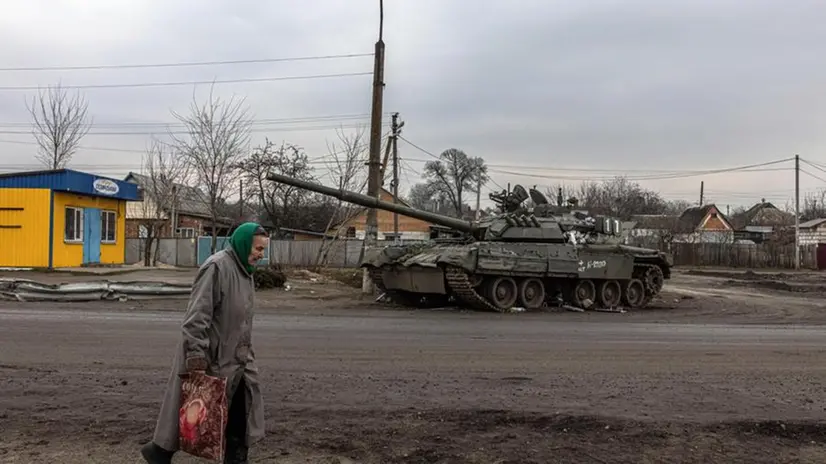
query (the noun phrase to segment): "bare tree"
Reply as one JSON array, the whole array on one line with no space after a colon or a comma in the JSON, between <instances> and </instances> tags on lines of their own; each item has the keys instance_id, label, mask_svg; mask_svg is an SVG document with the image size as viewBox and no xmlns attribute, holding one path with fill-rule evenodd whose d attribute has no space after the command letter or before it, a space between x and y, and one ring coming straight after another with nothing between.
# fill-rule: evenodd
<instances>
[{"instance_id":1,"label":"bare tree","mask_svg":"<svg viewBox=\"0 0 826 464\"><path fill-rule=\"evenodd\" d=\"M341 130L337 130L337 142L328 142L328 160L326 164L332 179L340 189L361 193L366 189L368 179L365 169L365 162L367 155L368 144L365 140L365 129L361 127L348 134ZM324 237L316 258L316 265L321 266L326 264L333 242L328 236L334 225L347 223L356 217L364 208L337 199L333 214L330 217L327 224ZM337 239L340 234L334 235Z\"/></svg>"},{"instance_id":2,"label":"bare tree","mask_svg":"<svg viewBox=\"0 0 826 464\"><path fill-rule=\"evenodd\" d=\"M548 195L556 198L561 187L563 199L565 203L571 198L576 198L578 206L588 210L593 214L603 214L610 215L623 219L628 219L634 215L665 214L669 208L669 203L657 193L623 177L618 177L613 179L597 182L590 181L582 183L578 186L565 185L553 186L547 190Z\"/></svg>"},{"instance_id":3,"label":"bare tree","mask_svg":"<svg viewBox=\"0 0 826 464\"><path fill-rule=\"evenodd\" d=\"M141 205L141 219L139 223L145 232L144 261L145 266L156 265L158 261L158 254L159 246L155 245L156 241L163 235L163 225L169 221L173 234L175 225L175 213L178 195L176 186L185 180L187 173L187 165L184 159L174 153L164 150L164 145L153 140L144 159L143 168L144 175L142 185L144 199Z\"/></svg>"},{"instance_id":4,"label":"bare tree","mask_svg":"<svg viewBox=\"0 0 826 464\"><path fill-rule=\"evenodd\" d=\"M462 150L451 148L441 153L440 160L426 162L424 169L424 176L428 179L428 183L437 195L441 194L448 199L454 208L456 215L461 217L463 212L465 192L476 193L479 183L483 184L488 180L487 167L483 159L479 157L470 157Z\"/></svg>"},{"instance_id":5,"label":"bare tree","mask_svg":"<svg viewBox=\"0 0 826 464\"><path fill-rule=\"evenodd\" d=\"M254 149L251 155L239 164L246 183L248 194L257 199L268 219L277 227L296 227L307 213L302 210L302 206L307 204L312 193L307 190L267 180L267 174L276 173L308 181L314 181L313 169L305 152L298 146L286 142L277 147L267 138L265 144Z\"/></svg>"},{"instance_id":6,"label":"bare tree","mask_svg":"<svg viewBox=\"0 0 826 464\"><path fill-rule=\"evenodd\" d=\"M186 161L191 169L194 182L205 192L205 202L210 212L212 224L211 253L216 250L217 227L222 203L239 188L240 164L248 153L251 119L245 106L245 99L237 99L233 96L227 101L215 97L211 88L208 102L201 105L193 98L189 115L181 115L172 110L173 115L184 124L186 134L182 137L175 133L171 133L173 147Z\"/></svg>"},{"instance_id":7,"label":"bare tree","mask_svg":"<svg viewBox=\"0 0 826 464\"><path fill-rule=\"evenodd\" d=\"M57 169L64 168L78 149L81 139L88 133L92 121L87 115L88 104L79 92L71 96L59 85L39 91L38 95L32 98L31 106L27 100L26 105L33 119L33 125L32 132L39 148L36 158L49 169Z\"/></svg>"}]
</instances>

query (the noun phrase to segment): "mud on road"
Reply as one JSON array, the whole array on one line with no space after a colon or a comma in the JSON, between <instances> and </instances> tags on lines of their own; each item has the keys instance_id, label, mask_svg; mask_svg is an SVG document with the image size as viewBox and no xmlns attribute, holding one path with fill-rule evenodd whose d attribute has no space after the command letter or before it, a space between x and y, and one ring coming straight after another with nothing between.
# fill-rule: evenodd
<instances>
[{"instance_id":1,"label":"mud on road","mask_svg":"<svg viewBox=\"0 0 826 464\"><path fill-rule=\"evenodd\" d=\"M795 284L795 291L764 282L781 280L777 273L754 276L743 273L707 274L695 271L678 273L652 308L623 314L555 311L500 315L447 309L420 311L375 304L351 288L308 273L292 279L290 290L260 292L255 341L266 388L268 437L255 447L252 462L295 463L378 463L735 462L826 462L826 363L826 310L817 273L800 273L785 279ZM150 438L166 378L184 300L89 304L0 303L0 463L139 463L138 446ZM179 457L177 463L201 462Z\"/></svg>"}]
</instances>

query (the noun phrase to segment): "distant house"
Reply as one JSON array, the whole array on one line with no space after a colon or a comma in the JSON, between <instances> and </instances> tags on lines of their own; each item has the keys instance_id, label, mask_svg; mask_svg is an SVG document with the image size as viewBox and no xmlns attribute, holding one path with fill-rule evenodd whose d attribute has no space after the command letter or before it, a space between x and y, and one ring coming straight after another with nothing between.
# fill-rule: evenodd
<instances>
[{"instance_id":1,"label":"distant house","mask_svg":"<svg viewBox=\"0 0 826 464\"><path fill-rule=\"evenodd\" d=\"M734 228L728 218L713 204L689 208L684 211L678 219L674 237L674 242L705 243L731 243L734 239Z\"/></svg>"},{"instance_id":2,"label":"distant house","mask_svg":"<svg viewBox=\"0 0 826 464\"><path fill-rule=\"evenodd\" d=\"M150 185L150 178L144 175L131 172L123 180L138 185L143 194L142 201L128 204L126 212L126 237L141 238L148 236L148 228L153 222L157 222L159 227L159 238L169 238L173 237L192 238L204 235L211 235L213 227L210 211L204 193L196 188L181 184L174 184L175 194L177 201L173 201L173 207L157 213L158 202L147 193L146 185ZM228 218L220 218L214 225L217 230L219 236L227 236L234 222Z\"/></svg>"},{"instance_id":3,"label":"distant house","mask_svg":"<svg viewBox=\"0 0 826 464\"><path fill-rule=\"evenodd\" d=\"M431 236L433 223L399 214L398 218L399 228L399 238L403 240L428 240ZM337 235L342 238L350 238L363 239L366 233L367 208L361 208L353 218L335 226ZM394 240L394 212L377 209L378 240ZM380 200L392 203L394 198L392 193L382 188L379 195ZM399 198L398 203L405 206L411 206Z\"/></svg>"},{"instance_id":4,"label":"distant house","mask_svg":"<svg viewBox=\"0 0 826 464\"><path fill-rule=\"evenodd\" d=\"M783 211L778 208L770 202L763 200L744 212L732 216L731 219L732 224L735 228L734 237L736 241L745 240L755 243L761 243L770 238L778 232L788 227L794 223L794 215Z\"/></svg>"},{"instance_id":5,"label":"distant house","mask_svg":"<svg viewBox=\"0 0 826 464\"><path fill-rule=\"evenodd\" d=\"M799 224L800 236L800 245L826 244L826 218L819 218L803 222Z\"/></svg>"}]
</instances>

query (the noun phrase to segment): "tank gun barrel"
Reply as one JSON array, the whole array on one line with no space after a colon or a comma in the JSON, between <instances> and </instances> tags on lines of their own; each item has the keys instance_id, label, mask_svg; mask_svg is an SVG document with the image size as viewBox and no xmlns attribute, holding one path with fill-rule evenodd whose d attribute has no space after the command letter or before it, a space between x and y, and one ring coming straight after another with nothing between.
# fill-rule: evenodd
<instances>
[{"instance_id":1,"label":"tank gun barrel","mask_svg":"<svg viewBox=\"0 0 826 464\"><path fill-rule=\"evenodd\" d=\"M388 211L440 225L468 233L474 232L478 228L470 222L409 207L401 204L383 201L373 197L346 190L333 188L279 174L271 173L267 175L268 180L285 184L323 194L347 202L359 205Z\"/></svg>"}]
</instances>

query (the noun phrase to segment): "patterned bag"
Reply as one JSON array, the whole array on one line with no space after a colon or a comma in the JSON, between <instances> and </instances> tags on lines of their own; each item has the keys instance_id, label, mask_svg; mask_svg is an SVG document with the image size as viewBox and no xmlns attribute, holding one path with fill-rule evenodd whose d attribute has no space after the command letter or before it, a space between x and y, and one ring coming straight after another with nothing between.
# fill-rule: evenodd
<instances>
[{"instance_id":1,"label":"patterned bag","mask_svg":"<svg viewBox=\"0 0 826 464\"><path fill-rule=\"evenodd\" d=\"M182 374L181 406L179 412L179 448L190 455L223 463L225 448L225 430L228 418L228 409L226 393L227 379L197 374Z\"/></svg>"}]
</instances>

